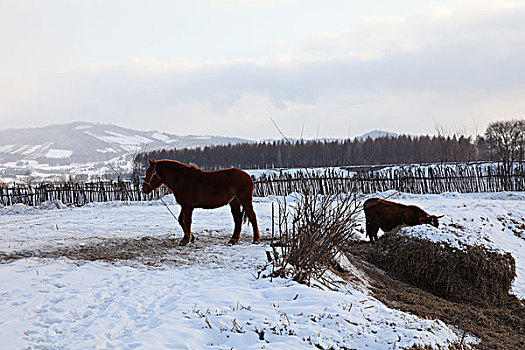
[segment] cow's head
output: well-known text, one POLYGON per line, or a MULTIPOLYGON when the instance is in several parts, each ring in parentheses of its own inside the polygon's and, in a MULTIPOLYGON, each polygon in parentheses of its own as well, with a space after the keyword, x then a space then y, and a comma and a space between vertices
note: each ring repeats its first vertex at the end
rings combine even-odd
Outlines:
POLYGON ((428 224, 433 226, 437 228, 439 227, 439 218, 443 217, 445 215, 438 216, 432 215, 428 215, 427 213, 427 215, 420 218, 420 223, 423 224, 428 224))

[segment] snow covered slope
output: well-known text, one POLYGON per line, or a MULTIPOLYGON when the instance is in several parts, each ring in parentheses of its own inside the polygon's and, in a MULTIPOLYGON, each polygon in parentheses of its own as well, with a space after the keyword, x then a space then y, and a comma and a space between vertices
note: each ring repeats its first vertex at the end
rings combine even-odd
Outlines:
POLYGON ((215 144, 235 143, 246 140, 235 138, 229 138, 214 136, 180 136, 154 131, 147 132, 129 129, 107 124, 97 124, 85 122, 76 122, 71 124, 51 125, 45 127, 35 128, 0 130, 0 162, 45 159, 67 159, 78 162, 91 162, 99 160, 106 160, 107 156, 114 157, 122 156, 141 149, 174 148, 192 147, 215 144))
POLYGON ((164 133, 157 131, 141 131, 124 128, 108 124, 98 124, 83 122, 77 122, 69 124, 51 125, 45 127, 35 128, 0 130, 0 178, 5 178, 17 175, 25 175, 29 172, 36 172, 41 176, 45 176, 46 172, 53 174, 67 174, 71 168, 75 168, 74 164, 89 165, 97 168, 97 162, 107 162, 113 160, 130 161, 133 153, 137 151, 167 148, 179 148, 243 142, 248 141, 238 138, 211 136, 197 136, 193 135, 181 136, 164 133), (63 169, 57 169, 56 166, 63 166, 63 169))

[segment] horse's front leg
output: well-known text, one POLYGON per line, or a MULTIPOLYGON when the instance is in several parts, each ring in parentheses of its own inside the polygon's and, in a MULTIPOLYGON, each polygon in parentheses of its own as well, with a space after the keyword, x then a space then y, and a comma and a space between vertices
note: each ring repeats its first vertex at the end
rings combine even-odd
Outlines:
POLYGON ((183 231, 184 231, 184 222, 183 213, 182 209, 179 215, 178 220, 178 221, 183 231))
POLYGON ((192 237, 191 229, 192 217, 193 208, 182 208, 181 210, 181 214, 179 217, 179 221, 182 216, 182 222, 181 224, 183 229, 184 235, 184 236, 180 242, 179 245, 183 246, 191 242, 193 242, 192 237))

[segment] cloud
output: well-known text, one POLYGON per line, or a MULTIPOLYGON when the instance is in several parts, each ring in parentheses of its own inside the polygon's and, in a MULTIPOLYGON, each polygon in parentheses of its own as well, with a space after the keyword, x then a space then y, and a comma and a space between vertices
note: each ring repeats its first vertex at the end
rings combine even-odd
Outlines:
POLYGON ((111 122, 146 129, 159 127, 175 133, 211 133, 257 138, 278 137, 268 118, 271 114, 292 136, 305 122, 312 138, 316 136, 316 124, 321 123, 321 133, 327 136, 346 136, 351 125, 355 132, 388 127, 398 132, 432 132, 435 121, 479 118, 484 121, 499 113, 509 113, 513 117, 525 109, 521 94, 525 89, 525 6, 504 2, 493 2, 483 7, 475 5, 437 8, 409 17, 365 17, 345 31, 319 33, 306 37, 296 44, 279 43, 279 54, 271 60, 251 60, 195 61, 190 59, 160 60, 153 57, 137 58, 127 62, 119 61, 86 65, 27 80, 12 91, 8 85, 0 83, 4 99, 0 101, 0 111, 4 120, 14 123, 20 120, 43 120, 57 122, 73 119, 111 122))
POLYGON ((209 3, 232 8, 236 7, 245 8, 252 8, 269 7, 288 4, 293 3, 300 3, 302 0, 203 0, 209 3))
POLYGON ((481 2, 460 1, 444 6, 431 8, 407 17, 393 16, 370 16, 362 18, 345 30, 338 32, 319 32, 304 38, 298 42, 280 42, 278 46, 279 50, 287 52, 289 57, 298 61, 328 58, 346 58, 366 61, 379 59, 391 54, 415 53, 435 47, 445 47, 456 42, 462 42, 470 40, 480 41, 489 45, 501 40, 510 41, 522 40, 525 32, 525 4, 518 4, 505 1, 487 1, 481 2))

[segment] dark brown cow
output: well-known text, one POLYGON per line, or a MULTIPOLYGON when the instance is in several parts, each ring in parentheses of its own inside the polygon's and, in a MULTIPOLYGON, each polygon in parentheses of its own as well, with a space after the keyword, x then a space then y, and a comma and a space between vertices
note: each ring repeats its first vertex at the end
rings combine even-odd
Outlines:
POLYGON ((437 228, 440 225, 438 219, 443 216, 430 215, 420 208, 414 205, 406 205, 378 198, 370 198, 364 202, 364 210, 366 221, 366 234, 372 242, 378 239, 377 234, 379 229, 388 234, 395 233, 403 227, 425 224, 429 224, 437 228))

